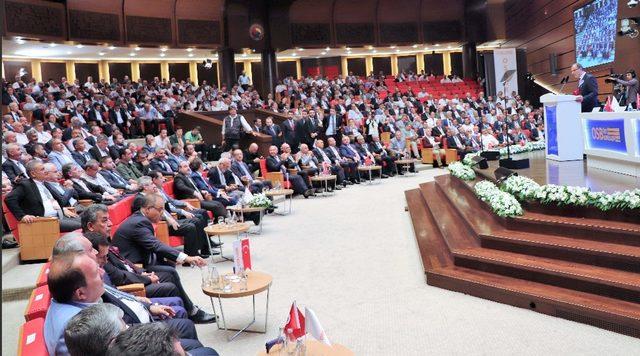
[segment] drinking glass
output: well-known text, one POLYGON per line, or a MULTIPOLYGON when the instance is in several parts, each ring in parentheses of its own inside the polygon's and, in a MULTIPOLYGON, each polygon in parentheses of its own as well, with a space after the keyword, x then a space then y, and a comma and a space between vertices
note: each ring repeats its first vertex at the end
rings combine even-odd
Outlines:
POLYGON ((207 274, 209 282, 209 286, 213 289, 220 289, 220 276, 216 267, 212 265, 209 265, 208 268, 208 274, 207 274))
POLYGON ((231 292, 232 290, 232 288, 233 278, 229 278, 233 276, 234 275, 225 275, 223 278, 223 291, 226 292, 231 292))
POLYGON ((202 280, 202 288, 207 288, 211 287, 211 281, 209 277, 209 273, 206 267, 200 267, 202 280))
POLYGON ((221 225, 222 224, 225 222, 225 218, 223 216, 219 216, 217 220, 217 223, 221 225))

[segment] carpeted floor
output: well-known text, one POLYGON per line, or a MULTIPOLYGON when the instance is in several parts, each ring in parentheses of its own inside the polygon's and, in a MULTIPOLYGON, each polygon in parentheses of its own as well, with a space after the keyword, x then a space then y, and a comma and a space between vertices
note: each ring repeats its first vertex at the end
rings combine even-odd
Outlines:
MULTIPOLYGON (((225 331, 218 331, 215 324, 198 325, 199 338, 207 345, 213 347, 222 355, 254 355, 264 348, 264 342, 277 336, 279 327, 286 318, 292 301, 296 299, 301 309, 306 305, 315 311, 331 341, 344 345, 359 355, 532 355, 555 354, 590 355, 640 355, 640 340, 592 327, 465 295, 431 287, 426 284, 408 213, 404 211, 405 204, 404 191, 430 179, 443 170, 426 170, 413 177, 385 179, 380 185, 350 187, 328 198, 295 199, 293 214, 286 216, 266 216, 262 235, 251 237, 252 262, 255 270, 270 273, 274 278, 271 293, 267 334, 244 334, 227 343, 225 331)), ((232 326, 242 326, 251 319, 251 298, 223 301, 227 322, 232 326)), ((179 271, 196 303, 211 312, 210 300, 200 291, 200 270, 179 267, 179 271)), ((257 299, 258 327, 263 326, 265 294, 260 294, 257 299)), ((231 271, 231 261, 216 264, 223 271, 231 271)), ((229 254, 232 237, 223 238, 229 254)))

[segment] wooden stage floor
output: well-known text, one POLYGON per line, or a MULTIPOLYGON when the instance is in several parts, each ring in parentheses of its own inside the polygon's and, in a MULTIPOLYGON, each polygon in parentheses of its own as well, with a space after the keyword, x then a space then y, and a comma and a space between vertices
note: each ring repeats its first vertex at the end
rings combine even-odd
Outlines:
MULTIPOLYGON (((587 167, 587 160, 562 162, 545 159, 545 152, 541 150, 512 156, 515 158, 530 158, 530 168, 526 169, 516 170, 519 175, 528 177, 540 184, 551 184, 577 186, 589 187, 592 191, 604 191, 609 193, 631 189, 640 188, 640 177, 635 177, 593 168, 587 167)), ((489 161, 489 168, 485 170, 487 175, 494 177, 493 172, 499 166, 498 161, 489 161)))

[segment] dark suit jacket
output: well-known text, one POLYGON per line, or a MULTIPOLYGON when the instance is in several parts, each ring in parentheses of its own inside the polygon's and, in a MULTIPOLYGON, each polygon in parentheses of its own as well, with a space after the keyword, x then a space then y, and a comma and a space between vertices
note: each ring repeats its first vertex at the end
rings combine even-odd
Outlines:
POLYGON ((465 148, 464 144, 465 144, 464 140, 459 137, 458 138, 460 142, 463 146, 458 146, 455 141, 454 136, 446 137, 447 141, 447 145, 449 149, 451 149, 464 150, 465 148))
MULTIPOLYGON (((77 163, 82 167, 84 167, 87 161, 87 159, 84 155, 79 152, 75 151, 72 151, 71 153, 72 157, 76 163, 77 163)), ((89 153, 91 157, 94 157, 90 154, 92 153, 89 153)))
POLYGON ((281 168, 284 164, 286 168, 286 166, 285 162, 281 160, 277 161, 276 158, 272 157, 273 156, 269 156, 266 158, 267 170, 269 172, 281 172, 281 168))
POLYGON ((127 184, 125 184, 114 178, 104 170, 100 170, 98 173, 102 175, 107 181, 111 187, 118 189, 126 189, 126 185, 128 185, 128 181, 124 178, 115 170, 111 171, 116 175, 117 175, 127 182, 127 184))
MULTIPOLYGON (((89 148, 89 152, 93 159, 99 162, 102 157, 99 149, 95 144, 90 150, 89 148)), ((111 156, 108 146, 106 152, 109 156, 111 156)))
POLYGON ((155 237, 153 225, 150 220, 139 211, 132 215, 121 224, 115 233, 112 242, 114 246, 118 247, 121 255, 133 263, 142 263, 146 266, 153 265, 157 263, 158 258, 165 258, 171 261, 176 261, 180 252, 162 243, 155 237))
POLYGON ((282 132, 281 128, 275 124, 270 127, 270 128, 266 126, 263 127, 262 132, 263 133, 270 135, 272 138, 272 143, 278 147, 282 144, 282 137, 279 136, 282 132))
POLYGON ((176 199, 183 199, 194 198, 194 193, 196 190, 186 176, 180 173, 174 177, 173 186, 174 184, 174 195, 176 199))
POLYGON ((13 190, 6 196, 5 201, 7 207, 13 214, 18 221, 22 219, 25 215, 44 216, 44 212, 45 212, 41 196, 35 183, 32 179, 24 179, 15 185, 13 190))
MULTIPOLYGON (((173 175, 173 171, 168 171, 164 165, 162 165, 158 158, 153 158, 150 162, 150 166, 151 170, 154 170, 159 171, 164 175, 173 175)), ((168 161, 168 160, 163 161, 168 164, 167 165, 171 166, 168 161)))
POLYGON ((583 96, 583 100, 581 104, 582 112, 591 112, 593 108, 599 105, 598 100, 598 87, 596 78, 592 75, 588 73, 585 73, 582 84, 579 88, 579 93, 583 96))
POLYGON ((23 173, 20 169, 17 164, 16 164, 12 161, 8 159, 2 163, 2 170, 6 173, 8 178, 12 181, 13 183, 15 178, 19 175, 23 174, 23 173))
MULTIPOLYGON (((331 160, 334 163, 339 160, 339 157, 335 155, 328 145, 324 150, 327 155, 331 160)), ((340 151, 339 147, 335 146, 336 152, 337 150, 339 155, 342 156, 340 152, 340 151)))
POLYGON ((78 193, 73 189, 69 189, 62 187, 64 191, 64 194, 61 194, 58 190, 53 187, 51 183, 47 182, 43 182, 47 188, 51 193, 54 198, 59 204, 62 207, 67 207, 71 206, 70 202, 69 202, 71 198, 79 200, 78 193))
POLYGON ((80 199, 90 199, 96 202, 102 202, 102 193, 104 193, 105 189, 98 185, 91 183, 84 179, 80 178, 90 190, 90 191, 85 190, 82 186, 74 181, 73 184, 74 189, 77 193, 80 199))
POLYGON ((119 286, 127 284, 142 283, 145 285, 152 283, 150 278, 134 272, 130 272, 125 266, 123 262, 118 259, 112 252, 109 252, 107 256, 107 262, 103 268, 108 275, 110 279, 114 286, 119 286))
MULTIPOLYGON (((129 325, 134 324, 139 324, 140 320, 139 319, 133 310, 132 310, 124 303, 119 299, 108 292, 105 292, 102 296, 103 303, 107 303, 112 304, 123 310, 124 314, 123 319, 124 322, 129 325)), ((148 309, 148 305, 141 303, 143 305, 148 309)))
POLYGON ((290 127, 289 120, 286 120, 282 122, 281 126, 283 134, 284 141, 286 142, 293 147, 297 147, 299 142, 298 143, 295 131, 296 122, 294 120, 293 122, 294 128, 290 127))
POLYGON ((230 169, 224 172, 223 175, 226 181, 226 185, 222 184, 219 174, 219 168, 215 167, 210 169, 207 176, 209 181, 210 185, 218 189, 223 189, 227 186, 235 183, 233 176, 233 174, 230 169))

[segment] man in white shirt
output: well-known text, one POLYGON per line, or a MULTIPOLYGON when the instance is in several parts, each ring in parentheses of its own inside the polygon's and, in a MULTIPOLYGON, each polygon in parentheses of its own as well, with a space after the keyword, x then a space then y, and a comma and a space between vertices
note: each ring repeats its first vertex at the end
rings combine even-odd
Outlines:
POLYGON ((246 91, 251 83, 251 80, 245 72, 246 71, 242 71, 241 75, 239 76, 238 81, 239 85, 241 86, 243 91, 246 91))
POLYGON ((224 151, 228 151, 229 150, 239 143, 240 137, 242 130, 255 136, 255 133, 244 117, 242 115, 238 115, 235 107, 231 107, 229 110, 229 115, 223 119, 222 131, 224 151))

